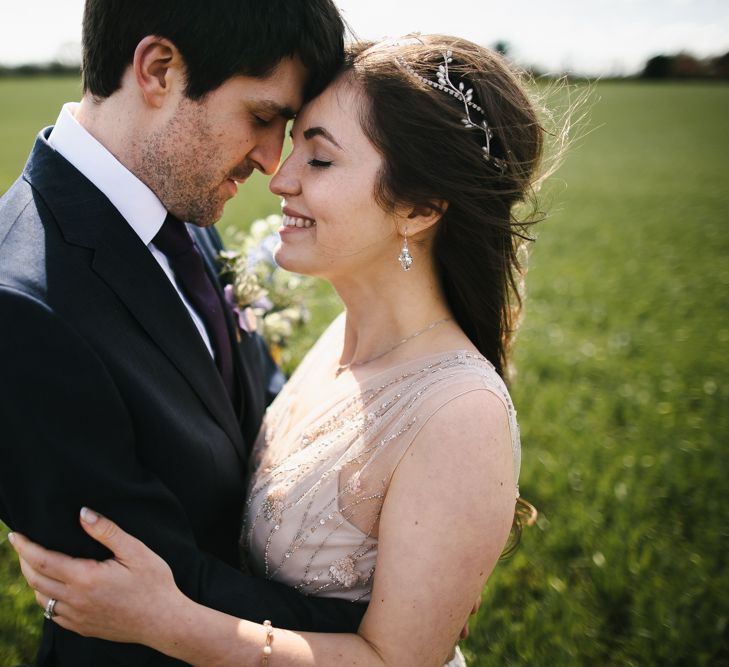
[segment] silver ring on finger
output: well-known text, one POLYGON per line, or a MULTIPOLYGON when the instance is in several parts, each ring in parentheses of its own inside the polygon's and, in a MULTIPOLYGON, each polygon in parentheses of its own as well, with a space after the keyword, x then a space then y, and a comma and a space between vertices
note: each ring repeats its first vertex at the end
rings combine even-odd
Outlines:
POLYGON ((52 620, 55 615, 54 611, 57 601, 55 598, 49 598, 48 603, 47 603, 43 614, 46 619, 52 620))

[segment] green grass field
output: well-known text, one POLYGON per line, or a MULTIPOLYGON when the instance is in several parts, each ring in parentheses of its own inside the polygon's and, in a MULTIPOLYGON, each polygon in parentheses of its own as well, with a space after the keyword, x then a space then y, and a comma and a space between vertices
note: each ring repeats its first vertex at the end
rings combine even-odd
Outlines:
MULTIPOLYGON (((546 194, 553 202, 549 219, 541 224, 530 260, 525 319, 516 347, 513 395, 520 417, 523 446, 522 494, 541 510, 538 525, 525 532, 518 554, 499 566, 484 592, 484 602, 465 648, 470 664, 480 666, 729 665, 729 488, 727 456, 729 425, 729 222, 729 132, 729 86, 700 84, 649 84, 626 82, 598 84, 589 133, 575 144, 546 194)), ((0 80, 0 146, 0 191, 5 191, 20 170, 38 128, 53 121, 61 101, 79 97, 76 80, 24 81, 0 80)), ((30 660, 38 639, 40 613, 21 583, 2 529, 0 533, 0 666, 30 660)), ((238 226, 278 206, 259 178, 228 206, 223 225, 238 226)))

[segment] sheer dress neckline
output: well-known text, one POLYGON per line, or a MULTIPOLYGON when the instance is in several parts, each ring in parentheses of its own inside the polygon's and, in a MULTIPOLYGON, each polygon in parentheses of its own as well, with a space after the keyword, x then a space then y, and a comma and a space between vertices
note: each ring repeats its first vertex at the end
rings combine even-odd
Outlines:
MULTIPOLYGON (((453 348, 455 349, 444 350, 430 353, 409 359, 404 359, 391 365, 364 378, 361 382, 364 384, 381 375, 391 373, 405 366, 413 364, 421 364, 428 360, 443 357, 456 357, 460 355, 481 360, 493 368, 493 364, 479 352, 465 348, 453 348)), ((356 373, 356 370, 349 372, 356 373)))

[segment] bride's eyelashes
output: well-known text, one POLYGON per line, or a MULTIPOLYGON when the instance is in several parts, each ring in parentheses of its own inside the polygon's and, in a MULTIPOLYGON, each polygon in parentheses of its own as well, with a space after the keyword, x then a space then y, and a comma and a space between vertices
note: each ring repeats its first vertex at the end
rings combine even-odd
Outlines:
POLYGON ((313 158, 308 160, 307 164, 315 168, 326 168, 332 166, 332 161, 327 161, 313 158))

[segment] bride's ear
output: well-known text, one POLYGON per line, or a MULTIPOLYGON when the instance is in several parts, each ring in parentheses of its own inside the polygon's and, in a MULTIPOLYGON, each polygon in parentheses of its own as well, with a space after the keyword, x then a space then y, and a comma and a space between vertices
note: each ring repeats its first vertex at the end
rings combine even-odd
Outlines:
POLYGON ((400 223, 403 227, 407 225, 407 231, 409 235, 414 235, 418 233, 432 228, 442 217, 448 209, 448 202, 444 200, 433 200, 425 204, 411 206, 401 212, 401 218, 400 223))
POLYGON ((133 67, 135 79, 145 101, 150 106, 160 108, 175 86, 185 86, 185 70, 184 61, 177 47, 167 39, 150 35, 143 38, 136 47, 133 59, 133 67))

